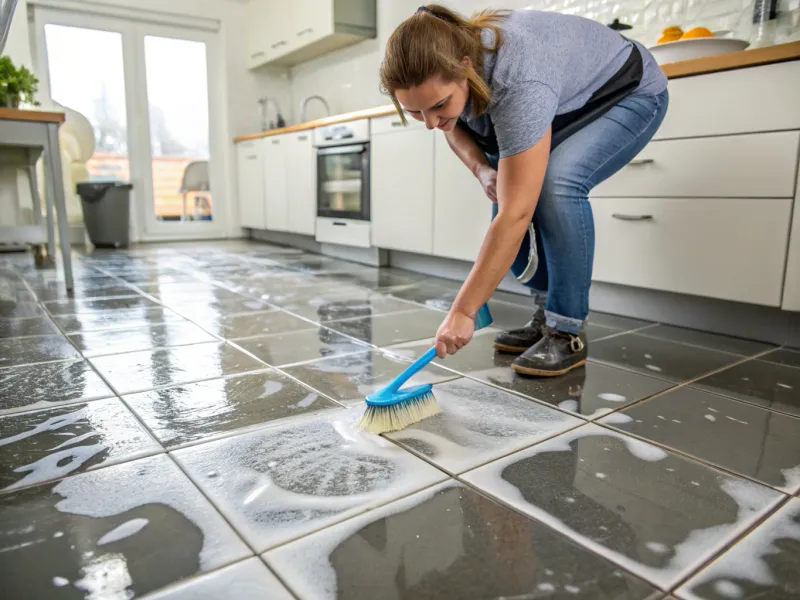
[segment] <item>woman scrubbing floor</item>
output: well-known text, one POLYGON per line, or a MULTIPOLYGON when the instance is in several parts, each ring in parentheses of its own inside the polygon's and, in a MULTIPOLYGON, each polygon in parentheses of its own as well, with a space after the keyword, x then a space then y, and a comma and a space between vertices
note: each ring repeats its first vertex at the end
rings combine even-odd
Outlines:
POLYGON ((626 165, 652 138, 668 110, 667 80, 647 50, 603 25, 583 18, 540 11, 484 11, 469 19, 438 5, 427 5, 403 22, 390 36, 381 70, 381 85, 400 111, 443 131, 453 151, 480 182, 494 206, 494 216, 477 259, 436 336, 437 355, 454 354, 473 338, 475 312, 488 300, 509 268, 531 290, 537 304, 532 320, 522 328, 498 334, 494 345, 500 350, 522 354, 513 363, 514 370, 525 375, 554 376, 584 364, 588 352, 582 329, 587 316, 594 247, 594 226, 588 194, 592 188, 626 165))

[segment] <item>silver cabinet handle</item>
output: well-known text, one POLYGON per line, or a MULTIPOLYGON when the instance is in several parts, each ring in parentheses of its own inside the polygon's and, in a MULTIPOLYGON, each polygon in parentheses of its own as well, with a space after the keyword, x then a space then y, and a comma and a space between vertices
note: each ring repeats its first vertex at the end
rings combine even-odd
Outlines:
POLYGON ((628 166, 636 166, 654 163, 654 159, 644 158, 646 159, 633 160, 628 163, 628 166))
POLYGON ((625 221, 648 221, 653 220, 653 215, 630 215, 617 213, 613 213, 612 218, 625 221))
POLYGON ((282 40, 271 45, 271 49, 272 47, 273 49, 287 44, 289 42, 282 40))
POLYGON ((301 135, 297 137, 298 142, 299 141, 304 141, 308 140, 308 135, 301 135))
POLYGON ((403 122, 401 121, 392 121, 391 126, 394 127, 401 127, 405 126, 403 122))
POLYGON ((274 145, 278 145, 280 144, 280 140, 278 139, 274 139, 270 142, 274 145))
POLYGON ((301 31, 296 34, 297 36, 301 36, 307 34, 307 33, 311 33, 313 32, 313 28, 308 28, 301 31))
POLYGON ((251 58, 255 58, 260 57, 265 55, 264 51, 260 51, 250 54, 251 58))

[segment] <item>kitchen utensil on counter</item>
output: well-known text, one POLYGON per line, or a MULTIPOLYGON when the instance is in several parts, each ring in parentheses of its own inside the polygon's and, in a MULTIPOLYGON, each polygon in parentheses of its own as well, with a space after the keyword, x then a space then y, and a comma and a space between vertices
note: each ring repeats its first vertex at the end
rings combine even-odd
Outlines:
MULTIPOLYGON (((436 357, 435 347, 430 349, 406 369, 386 387, 366 397, 367 409, 358 423, 359 428, 372 433, 383 433, 399 430, 441 412, 429 384, 400 389, 402 385, 426 366, 436 357)), ((475 331, 479 330, 492 324, 493 320, 488 305, 484 304, 478 311, 475 318, 475 331)))
POLYGON ((708 38, 683 39, 654 45, 648 48, 658 64, 663 64, 744 50, 749 46, 749 42, 745 40, 729 38, 706 37, 708 38))

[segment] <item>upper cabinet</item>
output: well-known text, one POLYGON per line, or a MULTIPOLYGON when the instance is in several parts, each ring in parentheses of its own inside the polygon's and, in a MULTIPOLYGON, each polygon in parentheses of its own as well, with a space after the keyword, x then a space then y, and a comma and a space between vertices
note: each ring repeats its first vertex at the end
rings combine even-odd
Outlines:
POLYGON ((247 5, 247 64, 252 69, 268 63, 283 65, 294 65, 368 38, 376 37, 376 0, 295 0, 289 3, 272 0, 251 0, 247 5))

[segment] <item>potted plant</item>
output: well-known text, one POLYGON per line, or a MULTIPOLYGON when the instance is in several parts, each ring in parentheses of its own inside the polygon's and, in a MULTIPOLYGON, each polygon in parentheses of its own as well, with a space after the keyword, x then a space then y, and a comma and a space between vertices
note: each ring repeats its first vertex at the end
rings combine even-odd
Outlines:
POLYGON ((35 101, 34 97, 38 90, 39 81, 30 70, 24 66, 16 67, 8 56, 0 56, 0 107, 19 108, 21 103, 37 106, 40 104, 35 101))

